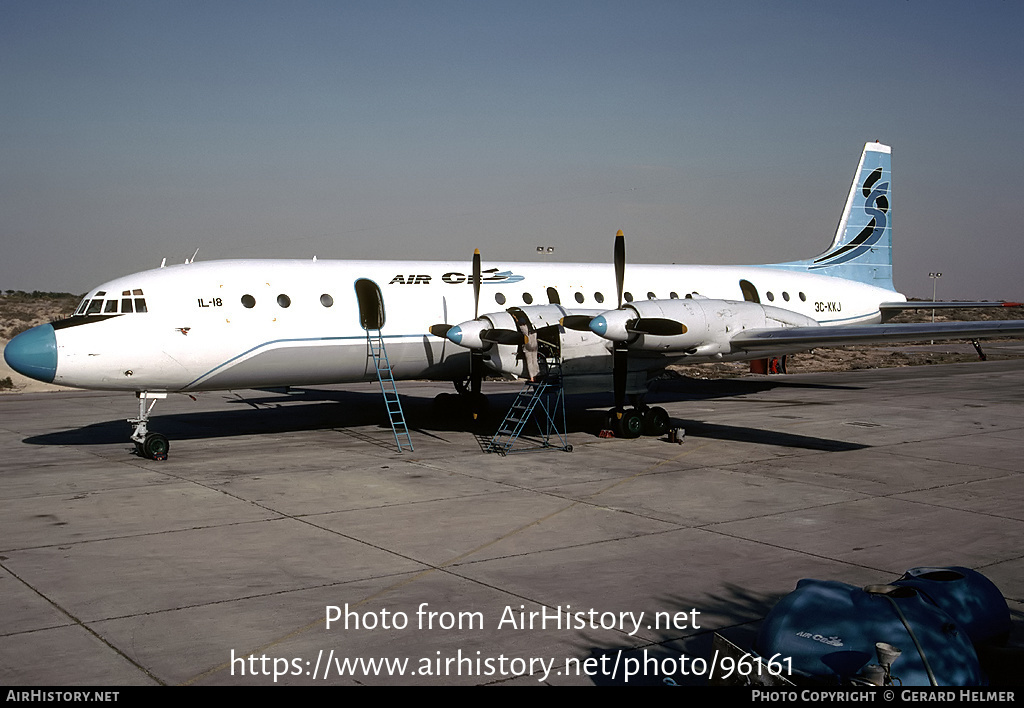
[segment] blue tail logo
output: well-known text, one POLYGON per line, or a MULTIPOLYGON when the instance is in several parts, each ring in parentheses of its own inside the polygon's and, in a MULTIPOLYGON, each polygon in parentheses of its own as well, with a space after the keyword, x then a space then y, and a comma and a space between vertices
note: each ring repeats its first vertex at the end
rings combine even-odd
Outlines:
POLYGON ((851 241, 815 258, 811 270, 832 265, 837 265, 855 259, 868 252, 884 236, 888 223, 889 202, 888 197, 889 181, 880 182, 883 176, 882 168, 878 167, 869 174, 862 185, 861 190, 865 200, 863 207, 864 213, 871 218, 866 226, 851 241))

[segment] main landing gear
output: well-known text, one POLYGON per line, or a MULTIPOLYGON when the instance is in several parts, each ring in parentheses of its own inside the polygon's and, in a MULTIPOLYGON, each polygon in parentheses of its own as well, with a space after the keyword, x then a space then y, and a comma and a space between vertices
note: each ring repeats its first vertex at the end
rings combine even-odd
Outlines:
POLYGON ((457 392, 456 394, 444 393, 438 394, 434 399, 434 407, 437 414, 443 416, 470 415, 473 420, 485 418, 489 410, 489 403, 487 397, 481 391, 481 379, 470 375, 466 380, 454 380, 453 384, 457 392))
POLYGON ((135 444, 137 454, 142 457, 157 460, 166 460, 169 449, 169 440, 162 434, 148 431, 147 425, 150 414, 158 399, 166 398, 168 394, 143 391, 136 393, 139 403, 139 416, 128 420, 134 427, 131 439, 135 444))
POLYGON ((613 408, 609 411, 605 428, 613 431, 617 437, 630 439, 639 437, 642 435, 658 437, 667 433, 671 424, 671 420, 667 411, 659 407, 648 407, 642 404, 636 407, 623 410, 613 408))
POLYGON ((488 399, 484 394, 477 392, 464 391, 457 394, 441 393, 434 397, 434 408, 438 415, 447 416, 470 414, 474 420, 484 417, 489 409, 488 399))

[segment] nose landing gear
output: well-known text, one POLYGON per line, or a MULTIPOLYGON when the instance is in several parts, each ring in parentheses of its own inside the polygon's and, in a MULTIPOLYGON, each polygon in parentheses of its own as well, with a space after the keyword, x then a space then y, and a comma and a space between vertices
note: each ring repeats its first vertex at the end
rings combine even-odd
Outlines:
POLYGON ((158 399, 166 398, 168 394, 140 391, 135 393, 139 401, 139 417, 126 420, 134 426, 130 439, 135 443, 137 454, 142 457, 157 460, 166 460, 169 449, 169 440, 162 434, 148 431, 147 426, 150 414, 158 399))

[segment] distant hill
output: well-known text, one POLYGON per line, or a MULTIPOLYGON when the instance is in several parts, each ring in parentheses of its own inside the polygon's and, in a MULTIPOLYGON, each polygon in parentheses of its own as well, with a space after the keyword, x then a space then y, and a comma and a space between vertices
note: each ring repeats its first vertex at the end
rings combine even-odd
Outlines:
POLYGON ((0 338, 11 339, 19 333, 39 324, 71 315, 75 311, 83 296, 69 293, 35 291, 31 292, 8 290, 0 294, 0 338))

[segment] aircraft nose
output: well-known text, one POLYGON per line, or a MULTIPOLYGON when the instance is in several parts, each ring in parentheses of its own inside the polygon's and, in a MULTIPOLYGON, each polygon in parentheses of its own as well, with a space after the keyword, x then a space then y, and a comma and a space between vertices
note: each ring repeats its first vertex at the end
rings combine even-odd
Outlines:
POLYGON ((25 376, 48 383, 52 382, 55 376, 57 363, 57 351, 55 331, 51 324, 46 324, 35 327, 15 336, 4 349, 4 359, 12 369, 25 376))

